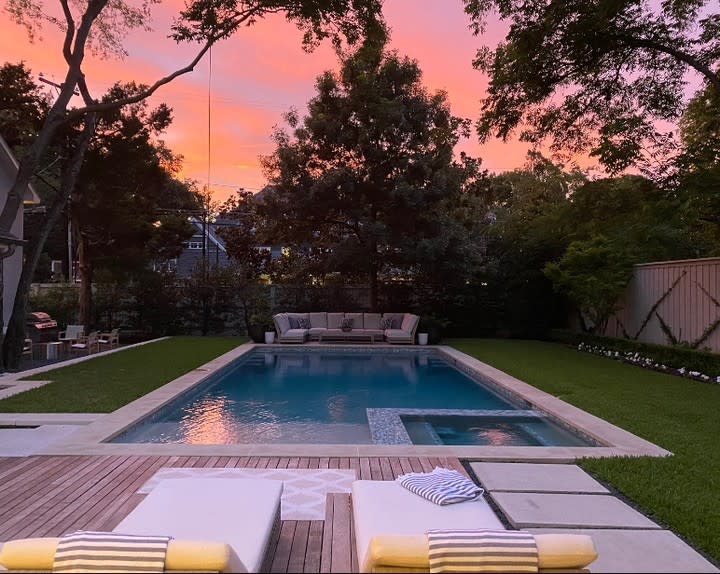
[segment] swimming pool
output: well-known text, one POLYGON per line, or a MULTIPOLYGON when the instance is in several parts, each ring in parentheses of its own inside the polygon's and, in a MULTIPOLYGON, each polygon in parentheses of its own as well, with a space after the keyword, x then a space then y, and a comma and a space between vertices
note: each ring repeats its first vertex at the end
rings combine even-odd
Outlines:
POLYGON ((402 349, 381 349, 345 351, 319 348, 302 352, 298 350, 253 350, 112 439, 116 443, 233 444, 273 443, 359 444, 495 444, 503 433, 492 430, 482 433, 468 431, 491 421, 503 428, 515 427, 517 432, 505 432, 510 439, 507 445, 586 446, 591 445, 530 409, 525 401, 498 390, 459 370, 440 354, 430 350, 402 349), (423 424, 432 441, 420 438, 423 424), (528 433, 530 427, 551 430, 528 433), (445 430, 438 434, 436 422, 445 430))

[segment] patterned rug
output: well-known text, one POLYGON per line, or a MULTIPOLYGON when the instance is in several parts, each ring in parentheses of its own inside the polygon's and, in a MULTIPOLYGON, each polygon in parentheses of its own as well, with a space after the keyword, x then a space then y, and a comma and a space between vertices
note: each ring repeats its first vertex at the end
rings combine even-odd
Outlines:
POLYGON ((326 493, 349 493, 352 482, 356 479, 355 471, 346 469, 265 469, 223 468, 161 468, 137 491, 140 495, 148 493, 162 480, 170 478, 212 478, 262 478, 283 481, 283 493, 281 499, 281 520, 324 520, 326 493))

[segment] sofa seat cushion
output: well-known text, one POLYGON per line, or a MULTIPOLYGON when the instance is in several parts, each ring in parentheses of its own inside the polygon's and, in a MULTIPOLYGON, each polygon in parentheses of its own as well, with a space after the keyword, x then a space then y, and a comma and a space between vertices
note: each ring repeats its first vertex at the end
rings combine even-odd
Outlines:
POLYGON ((305 329, 301 329, 290 329, 281 334, 282 338, 286 338, 303 339, 307 336, 309 330, 305 329))
POLYGON ((393 339, 403 340, 410 339, 411 335, 410 333, 400 329, 387 329, 384 331, 385 337, 389 340, 395 340, 393 339))

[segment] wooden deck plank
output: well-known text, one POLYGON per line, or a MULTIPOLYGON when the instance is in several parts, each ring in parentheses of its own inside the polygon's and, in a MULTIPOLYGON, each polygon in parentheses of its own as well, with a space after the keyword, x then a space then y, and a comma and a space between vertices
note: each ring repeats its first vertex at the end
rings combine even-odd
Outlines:
POLYGON ((379 460, 376 456, 369 459, 370 467, 370 480, 382 480, 382 473, 379 460))
POLYGON ((327 573, 331 571, 332 561, 332 533, 334 513, 333 500, 332 494, 327 494, 326 499, 325 517, 323 525, 322 543, 320 565, 320 572, 327 573))
POLYGON ((386 457, 381 457, 379 461, 381 473, 381 480, 393 480, 396 478, 394 474, 390 465, 389 459, 386 457))
POLYGON ((371 480, 371 474, 370 463, 368 458, 360 458, 359 462, 360 464, 360 475, 357 479, 364 480, 371 480))
POLYGON ((339 572, 343 573, 350 572, 352 564, 351 557, 351 544, 352 546, 350 527, 350 497, 346 495, 331 493, 330 496, 333 502, 333 512, 331 556, 331 572, 339 572))
POLYGON ((304 572, 305 558, 308 544, 308 540, 310 525, 310 521, 297 521, 294 534, 287 568, 287 572, 304 572))
POLYGON ((310 522, 310 526, 308 536, 308 540, 303 571, 310 573, 320 573, 320 568, 322 547, 323 535, 324 521, 316 520, 310 522))
MULTIPOLYGON (((74 472, 72 467, 68 467, 66 474, 66 481, 59 483, 46 482, 40 494, 33 489, 19 498, 20 506, 2 505, 3 513, 8 513, 3 519, 0 528, 0 539, 7 538, 10 530, 17 533, 31 531, 37 525, 46 525, 49 521, 42 511, 44 507, 51 506, 57 511, 62 510, 87 491, 85 490, 107 473, 117 468, 121 468, 126 458, 122 457, 100 457, 97 463, 83 473, 74 472)), ((44 481, 44 476, 41 471, 45 468, 40 461, 37 472, 37 480, 44 481)))
POLYGON ((289 558, 296 525, 296 521, 283 521, 281 526, 279 538, 271 565, 270 572, 276 573, 277 572, 283 573, 288 571, 289 558))
MULTIPOLYGON (((437 466, 457 469, 464 473, 464 468, 457 458, 361 457, 215 457, 89 456, 39 456, 13 460, 0 459, 0 472, 14 481, 12 490, 0 489, 0 540, 32 536, 53 536, 81 528, 111 530, 146 496, 136 492, 156 471, 163 467, 228 468, 238 467, 281 468, 352 468, 361 479, 393 480, 400 473, 437 466), (20 486, 23 480, 27 481, 25 490, 20 486)), ((332 493, 327 496, 325 521, 283 521, 270 543, 268 563, 272 572, 333 572, 358 571, 350 495, 346 493, 332 493)))

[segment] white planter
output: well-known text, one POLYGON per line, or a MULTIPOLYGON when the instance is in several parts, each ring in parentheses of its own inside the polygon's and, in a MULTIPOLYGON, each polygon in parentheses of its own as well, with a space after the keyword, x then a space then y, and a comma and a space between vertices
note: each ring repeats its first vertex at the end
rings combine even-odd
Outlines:
POLYGON ((269 332, 265 332, 265 343, 268 344, 273 344, 275 339, 275 331, 267 331, 269 332))
POLYGON ((418 333, 418 344, 421 345, 427 345, 428 341, 428 333, 418 333))

